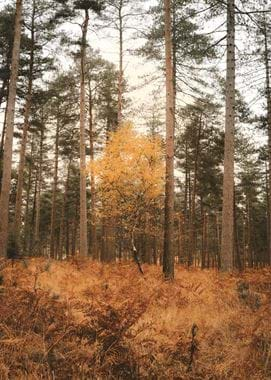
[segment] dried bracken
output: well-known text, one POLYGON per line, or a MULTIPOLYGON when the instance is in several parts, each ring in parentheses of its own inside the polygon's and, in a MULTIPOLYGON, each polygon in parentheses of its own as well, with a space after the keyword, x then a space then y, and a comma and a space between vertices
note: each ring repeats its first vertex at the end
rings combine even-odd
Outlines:
POLYGON ((269 379, 271 375, 271 318, 270 314, 271 288, 271 271, 267 269, 247 272, 242 275, 227 275, 209 271, 177 269, 175 282, 164 282, 158 268, 154 266, 144 266, 144 277, 140 276, 134 266, 129 264, 104 265, 86 260, 61 263, 35 259, 25 265, 20 262, 2 269, 3 283, 0 289, 0 379, 192 379, 269 379))

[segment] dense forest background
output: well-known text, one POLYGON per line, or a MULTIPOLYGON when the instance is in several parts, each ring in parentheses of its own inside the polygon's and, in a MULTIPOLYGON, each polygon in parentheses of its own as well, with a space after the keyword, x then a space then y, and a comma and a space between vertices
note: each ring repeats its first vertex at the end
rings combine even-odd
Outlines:
POLYGON ((32 0, 15 3, 11 1, 1 1, 0 22, 0 65, 1 144, 0 148, 1 170, 1 254, 10 256, 48 256, 59 259, 77 255, 88 256, 107 262, 132 258, 139 264, 172 261, 191 266, 233 268, 260 267, 270 263, 270 113, 270 12, 268 2, 200 1, 173 1, 169 8, 169 39, 165 38, 165 15, 163 2, 118 0, 98 1, 70 1, 32 0), (167 116, 165 120, 165 45, 167 54, 166 71, 171 98, 167 100, 167 116), (175 136, 174 157, 170 153, 170 123, 175 136), (20 48, 16 67, 14 51, 19 42, 20 48), (16 81, 17 85, 16 103, 11 88, 16 81), (166 152, 166 179, 164 183, 164 152, 166 152), (235 162, 234 187, 233 182, 233 154, 235 162), (175 171, 175 186, 173 182, 173 159, 175 171))
POLYGON ((0 0, 0 359, 0 379, 96 380, 270 380, 271 376, 271 94, 270 88, 271 16, 270 0, 0 0))

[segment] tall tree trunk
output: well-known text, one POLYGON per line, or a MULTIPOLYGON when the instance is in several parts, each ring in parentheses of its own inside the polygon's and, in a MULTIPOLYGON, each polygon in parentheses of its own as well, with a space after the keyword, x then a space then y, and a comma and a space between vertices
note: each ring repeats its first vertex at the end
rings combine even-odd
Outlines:
POLYGON ((61 215, 59 239, 59 258, 61 261, 63 257, 64 243, 64 239, 65 235, 64 231, 65 227, 65 214, 67 202, 67 199, 69 187, 70 174, 71 160, 70 160, 67 166, 67 174, 64 192, 63 204, 62 205, 61 215))
POLYGON ((240 253, 239 243, 238 224, 237 206, 236 203, 235 190, 234 192, 234 235, 235 251, 234 249, 235 255, 235 266, 239 269, 237 270, 242 271, 242 263, 240 253))
MULTIPOLYGON (((95 179, 94 172, 92 169, 90 174, 91 196, 91 205, 90 226, 91 248, 91 254, 93 258, 93 259, 97 259, 97 244, 96 221, 96 214, 95 183, 95 179)), ((92 162, 94 159, 94 141, 93 118, 93 104, 91 84, 89 80, 89 129, 90 151, 90 158, 92 162)))
POLYGON ((60 130, 59 121, 59 116, 57 116, 56 134, 55 141, 55 152, 54 173, 53 185, 52 194, 52 200, 51 217, 50 238, 50 256, 51 258, 55 258, 55 245, 56 235, 55 231, 56 227, 56 199, 58 183, 58 170, 59 148, 59 128, 60 130))
POLYGON ((220 223, 219 212, 216 212, 216 232, 217 250, 217 264, 219 270, 221 267, 221 238, 220 227, 220 223))
MULTIPOLYGON (((0 157, 1 159, 3 155, 4 141, 5 141, 6 125, 7 107, 5 107, 5 113, 3 126, 1 135, 0 150, 0 157)), ((1 91, 3 90, 3 85, 5 89, 7 85, 8 87, 8 81, 4 81, 3 82, 3 83, 1 91), (6 84, 4 83, 6 82, 6 84)), ((0 97, 0 107, 1 105, 3 100, 3 96, 1 99, 0 97)), ((8 93, 7 95, 7 102, 8 100, 8 93)))
POLYGON ((35 256, 41 255, 40 254, 41 250, 40 243, 40 213, 41 193, 42 177, 43 157, 43 144, 44 134, 44 130, 42 127, 40 138, 40 147, 39 158, 38 179, 38 187, 37 191, 36 208, 35 220, 34 231, 34 252, 35 256))
POLYGON ((72 256, 75 256, 76 254, 77 240, 78 222, 78 208, 79 208, 77 204, 76 203, 75 216, 73 221, 72 232, 72 245, 71 249, 72 253, 72 256))
POLYGON ((171 16, 171 0, 164 0, 165 31, 166 65, 166 167, 165 200, 165 221, 164 242, 163 265, 163 272, 166 279, 174 279, 174 244, 173 246, 174 238, 174 97, 173 74, 172 51, 172 39, 171 16))
POLYGON ((123 4, 123 0, 120 0, 119 3, 118 13, 119 21, 119 67, 118 88, 118 126, 120 125, 122 121, 123 101, 123 21, 122 12, 123 4))
POLYGON ((207 227, 206 220, 206 213, 204 212, 202 212, 202 217, 203 221, 202 228, 202 245, 201 262, 201 269, 205 269, 206 267, 206 248, 207 232, 206 225, 207 227))
MULTIPOLYGON (((4 100, 5 95, 5 91, 8 87, 9 80, 7 76, 3 81, 2 84, 0 91, 0 108, 4 100)), ((6 67, 6 69, 9 69, 10 62, 6 67)))
POLYGON ((198 168, 200 149, 200 143, 202 131, 202 116, 200 116, 198 134, 197 138, 195 154, 194 163, 194 177, 192 195, 192 199, 189 226, 189 247, 188 266, 191 266, 193 263, 193 258, 196 253, 196 218, 196 201, 198 173, 198 168))
POLYGON ((34 53, 35 37, 34 26, 36 9, 35 4, 35 0, 33 0, 33 6, 31 20, 30 58, 29 65, 29 69, 28 86, 25 106, 24 111, 24 119, 22 136, 21 143, 19 164, 18 173, 18 179, 16 196, 15 211, 15 233, 18 240, 19 240, 21 227, 22 199, 23 189, 24 175, 25 161, 27 141, 27 136, 29 128, 29 119, 31 110, 32 98, 33 79, 34 59, 34 53))
POLYGON ((89 15, 88 10, 85 10, 85 18, 82 29, 81 54, 81 64, 80 87, 80 255, 86 257, 88 254, 88 248, 87 225, 87 209, 86 186, 86 160, 85 123, 86 119, 85 100, 85 90, 86 68, 86 54, 87 34, 89 19, 89 15))
MULTIPOLYGON (((264 30, 265 50, 264 54, 265 58, 266 80, 266 90, 267 110, 267 114, 268 136, 268 146, 269 168, 269 175, 268 179, 269 185, 269 191, 270 193, 271 185, 271 99, 270 76, 269 59, 268 48, 268 43, 267 32, 266 19, 264 22, 264 30)), ((269 200, 268 205, 269 213, 268 228, 269 226, 268 236, 268 240, 269 244, 268 249, 268 262, 270 266, 271 264, 271 222, 270 218, 271 212, 271 197, 269 192, 269 200)))
POLYGON ((66 221, 66 234, 65 239, 66 239, 65 243, 65 247, 66 257, 68 258, 70 255, 70 222, 67 218, 66 221))
POLYGON ((33 164, 32 159, 33 161, 34 142, 34 138, 32 138, 31 145, 30 159, 28 176, 28 180, 26 196, 26 204, 24 216, 24 231, 23 250, 23 254, 26 254, 28 249, 29 233, 30 228, 29 217, 29 212, 30 196, 32 185, 32 176, 33 164))
POLYGON ((2 180, 3 172, 3 168, 4 150, 4 146, 6 130, 7 114, 7 108, 6 106, 5 111, 4 120, 2 133, 1 137, 0 148, 0 193, 1 195, 2 180))
POLYGON ((265 162, 265 188, 266 206, 267 204, 266 213, 266 219, 267 221, 266 226, 267 246, 265 257, 265 261, 264 259, 265 264, 269 264, 270 258, 269 251, 271 251, 269 247, 270 247, 270 240, 271 236, 270 231, 270 222, 271 224, 270 213, 271 209, 270 206, 271 206, 269 202, 270 202, 270 197, 271 195, 269 189, 269 171, 268 166, 271 168, 270 164, 268 165, 267 166, 267 162, 265 162))
POLYGON ((183 262, 184 256, 184 220, 183 215, 184 214, 180 213, 178 219, 178 262, 179 264, 183 262))
POLYGON ((0 218, 1 222, 0 227, 0 256, 6 256, 8 233, 9 203, 11 181, 12 159, 13 136, 14 126, 15 107, 17 82, 19 61, 21 34, 21 20, 23 0, 17 0, 16 3, 14 38, 11 68, 11 74, 9 88, 9 94, 7 106, 7 112, 6 133, 4 151, 3 174, 0 201, 0 218))
POLYGON ((251 211, 250 200, 248 199, 246 200, 247 222, 247 243, 248 261, 248 265, 251 269, 252 268, 254 263, 252 250, 251 241, 251 211))
POLYGON ((231 271, 233 267, 234 237, 234 172, 234 144, 235 110, 235 0, 228 0, 227 9, 227 66, 226 89, 226 109, 225 132, 224 165, 223 192, 222 230, 221 257, 221 269, 224 271, 231 271))
MULTIPOLYGON (((38 179, 39 173, 38 168, 35 173, 34 192, 33 196, 34 202, 33 200, 33 205, 30 222, 29 224, 30 226, 34 226, 36 213, 37 205, 37 201, 38 183, 38 179)), ((29 231, 28 237, 28 241, 27 245, 28 247, 28 251, 31 252, 31 256, 35 255, 34 254, 34 232, 32 228, 30 228, 29 231)))

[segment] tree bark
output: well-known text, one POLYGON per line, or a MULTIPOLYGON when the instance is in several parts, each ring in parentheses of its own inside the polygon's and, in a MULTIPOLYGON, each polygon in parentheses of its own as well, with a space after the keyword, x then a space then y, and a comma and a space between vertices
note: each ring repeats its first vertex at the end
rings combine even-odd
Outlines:
POLYGON ((0 201, 0 218, 1 222, 0 227, 0 256, 6 256, 8 233, 9 202, 11 181, 12 159, 13 136, 14 126, 15 107, 17 82, 20 50, 21 32, 21 21, 23 0, 17 0, 16 3, 15 26, 14 31, 14 38, 11 68, 11 74, 9 88, 9 94, 7 106, 7 114, 6 133, 4 151, 3 174, 0 201))
POLYGON ((18 173, 18 177, 16 197, 15 210, 15 233, 18 240, 19 240, 21 227, 22 199, 24 176, 25 161, 27 141, 27 136, 29 128, 29 121, 31 109, 32 99, 33 78, 34 60, 34 53, 35 37, 34 26, 36 9, 35 4, 35 0, 33 0, 33 7, 31 19, 31 35, 30 52, 29 71, 28 86, 24 114, 23 132, 21 142, 20 155, 18 173))
POLYGON ((197 245, 196 242, 196 204, 197 186, 198 168, 200 148, 200 143, 202 131, 202 116, 201 114, 199 122, 199 126, 197 140, 195 149, 194 168, 194 177, 192 195, 192 199, 189 226, 189 247, 188 266, 191 266, 193 263, 193 259, 196 252, 197 245))
POLYGON ((118 88, 118 125, 119 127, 122 121, 123 101, 123 20, 122 16, 123 0, 120 0, 119 3, 118 13, 119 21, 119 67, 118 88))
POLYGON ((1 193, 2 181, 3 171, 3 167, 4 149, 5 138, 6 130, 7 112, 7 108, 6 106, 5 113, 3 127, 1 138, 0 149, 0 195, 1 193))
POLYGON ((242 263, 240 254, 239 243, 238 224, 237 205, 236 206, 235 190, 234 192, 234 232, 235 254, 235 266, 239 269, 237 270, 242 271, 242 263))
MULTIPOLYGON (((270 213, 271 209, 270 206, 271 206, 269 202, 270 202, 270 194, 271 196, 269 189, 269 166, 271 169, 271 165, 270 164, 268 165, 266 161, 265 163, 265 195, 267 207, 266 212, 266 219, 267 221, 266 226, 267 246, 266 252, 264 260, 264 263, 270 265, 270 257, 269 252, 271 252, 270 245, 270 240, 271 236, 270 231, 270 222, 271 224, 270 213)), ((271 153, 270 156, 271 158, 271 153)))
POLYGON ((34 145, 34 139, 32 138, 31 144, 30 161, 29 166, 28 179, 26 197, 26 204, 24 216, 24 231, 23 250, 23 254, 26 254, 28 250, 29 232, 30 228, 29 217, 29 210, 30 196, 32 185, 32 174, 33 166, 32 161, 33 157, 34 145))
POLYGON ((86 186, 86 153, 85 130, 86 113, 85 106, 85 90, 86 68, 86 48, 87 40, 86 42, 89 19, 89 15, 88 10, 85 10, 85 18, 82 29, 81 54, 81 64, 80 87, 80 255, 86 257, 88 254, 88 248, 87 225, 87 209, 86 186))
POLYGON ((62 260, 63 256, 64 244, 64 240, 65 218, 65 211, 66 209, 68 192, 69 188, 70 174, 71 160, 70 160, 67 166, 67 174, 64 192, 63 204, 62 205, 61 215, 59 239, 59 259, 62 260))
POLYGON ((220 227, 220 223, 219 212, 216 212, 216 231, 217 249, 217 264, 219 270, 221 267, 221 238, 220 227))
MULTIPOLYGON (((91 205, 90 226, 91 248, 91 254, 93 259, 97 259, 97 244, 96 221, 96 202, 95 177, 94 172, 92 169, 90 174, 91 196, 91 205)), ((93 104, 91 84, 89 80, 89 129, 90 151, 90 158, 92 162, 94 159, 94 141, 93 118, 93 104)))
POLYGON ((44 130, 42 127, 40 138, 40 146, 39 157, 38 178, 38 183, 36 205, 35 223, 34 228, 34 252, 35 256, 39 256, 41 251, 40 246, 40 213, 41 193, 42 176, 43 158, 43 144, 44 134, 44 130))
POLYGON ((224 163, 223 194, 222 227, 221 260, 221 269, 224 271, 231 271, 233 267, 234 239, 234 167, 234 140, 235 118, 235 0, 228 0, 227 9, 227 66, 226 89, 226 109, 225 132, 224 163))
POLYGON ((207 232, 206 225, 207 227, 206 220, 206 213, 204 212, 202 212, 203 221, 202 230, 202 245, 201 262, 201 269, 205 269, 206 267, 206 244, 207 236, 206 238, 207 232))
POLYGON ((172 51, 172 39, 171 16, 171 0, 164 0, 165 33, 165 45, 166 67, 166 162, 165 195, 165 220, 164 241, 163 264, 163 272, 166 279, 174 279, 174 244, 173 246, 174 238, 174 97, 173 74, 172 51))
MULTIPOLYGON (((270 193, 271 185, 271 99, 270 76, 269 59, 268 50, 268 43, 267 34, 266 19, 264 22, 264 34, 265 48, 264 55, 265 59, 266 79, 266 90, 267 110, 267 114, 268 136, 268 152, 269 172, 268 180, 269 184, 269 191, 270 193)), ((268 262, 270 266, 271 264, 271 222, 270 218, 271 212, 271 197, 269 192, 268 207, 269 211, 268 230, 268 262)))
MULTIPOLYGON (((6 129, 6 121, 7 111, 7 107, 5 107, 5 113, 3 126, 1 135, 0 150, 0 158, 2 158, 3 154, 4 145, 6 129)), ((4 87, 8 86, 8 81, 5 81, 3 83, 1 91, 2 91, 3 87, 6 88, 4 87), (4 84, 5 82, 7 83, 5 84, 4 84)), ((0 98, 0 107, 2 103, 2 100, 4 99, 0 98)), ((7 95, 7 102, 8 100, 8 93, 7 95)))
POLYGON ((55 141, 55 152, 54 173, 53 185, 52 194, 52 201, 51 216, 50 237, 50 256, 51 258, 55 258, 55 241, 56 233, 55 235, 56 221, 56 198, 58 183, 58 167, 59 145, 59 130, 60 128, 59 123, 59 119, 58 121, 59 116, 57 116, 56 134, 55 141))

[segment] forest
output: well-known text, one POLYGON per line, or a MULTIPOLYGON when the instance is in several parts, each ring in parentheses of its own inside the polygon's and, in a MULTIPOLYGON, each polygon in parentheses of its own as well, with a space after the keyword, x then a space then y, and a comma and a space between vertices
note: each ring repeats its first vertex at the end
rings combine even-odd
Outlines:
POLYGON ((0 380, 27 379, 162 380, 239 379, 267 380, 271 378, 271 57, 271 0, 0 0, 0 380))

